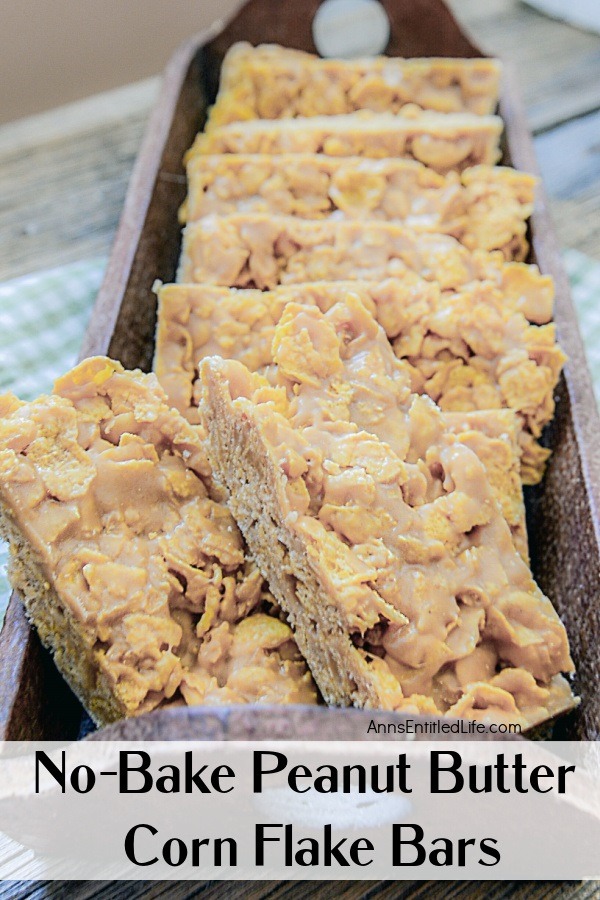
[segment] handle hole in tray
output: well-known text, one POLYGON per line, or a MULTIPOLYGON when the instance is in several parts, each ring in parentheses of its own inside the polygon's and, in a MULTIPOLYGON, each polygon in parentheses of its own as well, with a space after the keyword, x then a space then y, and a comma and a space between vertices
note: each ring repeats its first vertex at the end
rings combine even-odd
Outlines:
POLYGON ((312 23, 312 35, 316 49, 322 57, 331 57, 352 58, 362 56, 375 56, 383 53, 388 45, 391 33, 391 26, 387 12, 378 0, 326 0, 319 6, 312 23))

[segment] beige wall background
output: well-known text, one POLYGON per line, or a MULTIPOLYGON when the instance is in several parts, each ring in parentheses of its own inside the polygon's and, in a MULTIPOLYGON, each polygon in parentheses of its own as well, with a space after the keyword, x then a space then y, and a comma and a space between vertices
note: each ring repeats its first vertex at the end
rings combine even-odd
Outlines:
POLYGON ((10 121, 160 73, 174 49, 187 37, 207 27, 218 18, 227 16, 240 4, 239 0, 94 0, 0 0, 0 122, 10 121))

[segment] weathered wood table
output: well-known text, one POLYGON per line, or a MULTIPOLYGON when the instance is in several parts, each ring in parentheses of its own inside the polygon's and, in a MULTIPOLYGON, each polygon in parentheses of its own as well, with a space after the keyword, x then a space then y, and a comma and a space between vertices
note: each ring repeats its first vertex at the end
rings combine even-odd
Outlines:
MULTIPOLYGON (((0 281, 29 272, 108 252, 122 207, 129 175, 158 86, 156 78, 0 128, 0 281)), ((600 36, 585 33, 544 17, 513 0, 449 0, 454 12, 482 46, 516 64, 560 240, 564 246, 577 248, 600 261, 600 36)), ((0 900, 16 898, 137 898, 242 897, 250 899, 293 900, 308 896, 339 900, 406 897, 435 899, 452 897, 520 898, 573 897, 584 900, 600 896, 598 883, 572 884, 484 882, 480 883, 310 882, 152 883, 11 883, 0 886, 0 900)))
MULTIPOLYGON (((0 127, 0 280, 94 255, 108 252, 114 235, 134 158, 158 87, 156 78, 61 109, 0 127)), ((541 168, 553 205, 554 216, 561 242, 600 259, 600 36, 585 33, 544 17, 513 0, 449 0, 458 18, 468 25, 477 42, 516 64, 536 142, 541 168)))

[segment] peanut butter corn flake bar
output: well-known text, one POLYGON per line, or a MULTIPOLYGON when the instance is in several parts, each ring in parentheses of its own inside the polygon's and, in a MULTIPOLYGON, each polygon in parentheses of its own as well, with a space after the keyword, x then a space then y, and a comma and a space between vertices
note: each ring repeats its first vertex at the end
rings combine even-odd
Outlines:
MULTIPOLYGON (((420 290, 418 284, 394 281, 379 284, 326 282, 279 288, 272 292, 236 291, 205 285, 166 285, 158 289, 159 303, 155 361, 155 370, 171 402, 192 422, 200 421, 197 406, 201 390, 197 375, 202 358, 211 355, 240 360, 251 370, 268 374, 273 361, 272 344, 275 328, 287 303, 295 301, 317 306, 323 313, 350 295, 358 297, 365 307, 396 336, 406 327, 428 329, 421 321, 430 306, 436 311, 435 288, 422 281, 420 290)), ((486 412, 475 413, 476 403, 464 403, 465 414, 456 414, 464 430, 483 431, 478 448, 520 551, 527 557, 527 539, 520 477, 521 450, 516 441, 524 442, 520 421, 511 411, 482 407, 486 412)), ((414 382, 412 367, 407 366, 407 380, 414 382)))
POLYGON ((535 178, 508 168, 480 166, 465 170, 461 175, 451 172, 444 176, 414 161, 395 159, 378 160, 350 158, 335 159, 321 155, 224 155, 195 157, 188 166, 189 195, 181 211, 181 221, 196 221, 206 215, 227 215, 239 212, 254 212, 296 216, 309 219, 377 219, 405 224, 414 230, 450 234, 470 249, 501 250, 507 260, 523 260, 529 251, 526 238, 527 222, 532 210, 535 178))
POLYGON ((444 114, 407 108, 400 115, 355 113, 349 115, 275 121, 259 120, 230 124, 198 135, 186 156, 186 163, 198 155, 234 153, 239 154, 322 154, 335 157, 400 158, 416 160, 441 173, 464 169, 481 164, 494 165, 500 158, 499 142, 502 129, 502 120, 494 116, 479 117, 468 114, 444 114))
POLYGON ((24 404, 9 394, 0 399, 0 529, 11 546, 10 575, 44 644, 51 649, 59 668, 98 724, 143 712, 164 703, 315 702, 314 688, 287 625, 269 612, 273 605, 257 567, 247 560, 242 537, 213 484, 200 432, 169 406, 154 376, 125 372, 120 364, 101 358, 87 360, 57 382, 54 395, 24 404))
POLYGON ((261 45, 255 48, 244 41, 230 47, 222 63, 219 94, 210 114, 208 128, 240 120, 335 115, 361 109, 398 112, 407 102, 444 113, 464 111, 480 114, 492 113, 497 103, 501 68, 498 60, 437 58, 409 59, 384 57, 351 60, 321 59, 311 54, 274 45, 261 45))
POLYGON ((490 281, 499 287, 510 308, 520 311, 531 323, 544 324, 551 320, 554 294, 553 280, 548 276, 542 276, 536 266, 522 263, 507 263, 500 252, 470 251, 448 234, 421 234, 404 226, 388 222, 310 221, 285 216, 275 217, 262 214, 237 214, 228 216, 210 216, 186 227, 177 278, 178 282, 215 284, 230 287, 255 287, 261 290, 305 282, 355 280, 378 281, 391 277, 402 279, 409 273, 419 274, 426 281, 437 282, 441 290, 455 290, 476 281, 490 281))
POLYGON ((483 465, 469 447, 444 428, 443 415, 427 397, 412 395, 403 366, 394 356, 386 336, 361 303, 351 298, 323 314, 315 307, 289 304, 276 328, 273 346, 277 383, 251 373, 240 363, 211 357, 202 363, 204 415, 208 426, 210 459, 220 480, 227 485, 233 513, 273 591, 294 624, 298 641, 327 702, 469 717, 484 722, 517 722, 527 728, 577 704, 562 673, 573 670, 565 631, 550 602, 542 595, 513 545, 509 529, 495 501, 483 465))

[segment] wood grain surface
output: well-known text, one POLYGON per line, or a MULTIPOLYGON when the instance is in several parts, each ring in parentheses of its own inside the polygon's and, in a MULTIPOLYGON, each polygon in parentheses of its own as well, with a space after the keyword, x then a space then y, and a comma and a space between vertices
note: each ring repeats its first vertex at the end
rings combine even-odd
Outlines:
POLYGON ((73 882, 65 883, 37 882, 26 885, 8 882, 0 887, 0 900, 73 900, 186 900, 197 897, 203 900, 230 900, 240 898, 244 900, 304 900, 311 897, 320 900, 508 900, 555 900, 575 897, 579 900, 598 900, 598 884, 594 882, 493 882, 409 882, 387 881, 335 882, 312 882, 240 881, 236 882, 73 882))
POLYGON ((120 215, 131 171, 160 81, 153 79, 134 87, 116 91, 0 128, 0 280, 96 255, 108 253, 120 215))
MULTIPOLYGON (((159 85, 156 78, 66 108, 0 127, 0 280, 85 257, 109 251, 119 219, 132 166, 159 85)), ((542 174, 546 177, 558 236, 563 247, 577 247, 600 260, 600 150, 598 110, 600 106, 600 38, 546 18, 514 0, 451 0, 451 7, 478 42, 514 62, 525 99, 530 125, 539 138, 542 174), (594 171, 584 185, 577 181, 582 157, 594 171), (579 141, 576 157, 571 152, 573 139, 579 141)))
POLYGON ((545 131, 600 107, 600 36, 567 26, 559 21, 546 17, 515 0, 447 0, 459 21, 465 23, 479 46, 512 62, 516 67, 527 110, 530 127, 534 133, 545 131))
POLYGON ((105 882, 76 882, 64 883, 38 882, 25 885, 7 882, 0 886, 0 900, 52 900, 153 900, 190 900, 195 897, 204 900, 229 900, 236 898, 251 900, 303 900, 310 897, 319 900, 485 900, 556 900, 573 896, 580 900, 598 900, 598 885, 593 882, 565 882, 561 884, 550 882, 484 882, 477 884, 466 882, 405 882, 383 881, 340 882, 304 881, 282 883, 274 881, 250 882, 225 883, 219 882, 133 882, 127 883, 105 882))

